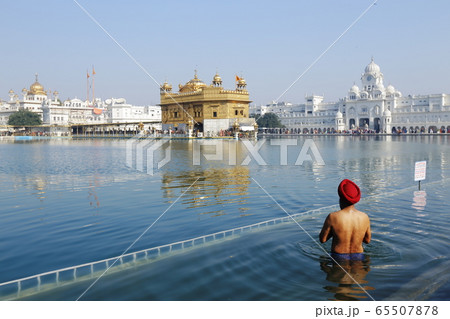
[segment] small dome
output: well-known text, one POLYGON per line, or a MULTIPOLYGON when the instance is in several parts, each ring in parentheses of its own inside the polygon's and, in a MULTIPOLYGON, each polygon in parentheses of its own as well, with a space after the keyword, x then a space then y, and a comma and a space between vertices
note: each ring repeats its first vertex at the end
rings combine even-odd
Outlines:
POLYGON ((390 116, 391 116, 391 112, 387 109, 386 109, 383 114, 383 116, 387 117, 390 116))
POLYGON ((240 79, 238 82, 238 84, 242 85, 246 85, 246 83, 245 79, 241 78, 240 79))
POLYGON ((343 116, 343 114, 339 111, 338 111, 335 116, 337 118, 342 118, 343 116))
POLYGON ((167 92, 171 91, 172 89, 172 85, 170 85, 166 80, 161 87, 161 89, 167 92))
POLYGON ((183 86, 180 85, 179 93, 191 92, 194 92, 202 90, 204 87, 208 87, 207 86, 202 80, 198 79, 196 71, 195 74, 194 79, 192 79, 189 81, 183 86))
POLYGON ((394 86, 390 85, 388 85, 388 87, 386 89, 386 93, 390 94, 394 94, 396 90, 395 90, 394 86))
POLYGON ((14 94, 14 92, 11 88, 9 91, 9 94, 14 94))
POLYGON ((213 86, 220 87, 222 86, 222 80, 219 74, 218 73, 217 71, 213 79, 212 84, 213 86))
POLYGON ((365 69, 365 73, 371 73, 373 74, 380 73, 380 67, 374 62, 373 57, 371 61, 371 62, 367 65, 365 69))
POLYGON ((222 80, 218 73, 216 73, 213 79, 214 82, 221 82, 222 80))
POLYGON ((352 86, 350 90, 350 92, 355 93, 357 93, 358 94, 360 90, 359 89, 359 88, 356 84, 352 86))

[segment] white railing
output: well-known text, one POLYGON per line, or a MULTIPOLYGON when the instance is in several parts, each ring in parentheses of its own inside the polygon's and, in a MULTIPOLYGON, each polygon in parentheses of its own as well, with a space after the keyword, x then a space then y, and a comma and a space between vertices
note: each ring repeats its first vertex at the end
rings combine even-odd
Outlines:
POLYGON ((11 281, 0 283, 0 300, 11 300, 26 296, 79 281, 95 278, 106 270, 110 272, 118 271, 144 263, 174 252, 207 244, 217 241, 237 236, 245 232, 255 230, 272 225, 289 222, 292 222, 292 218, 298 218, 306 215, 323 211, 328 211, 336 205, 332 205, 289 216, 269 220, 245 226, 235 228, 210 234, 186 240, 159 246, 102 260, 69 267, 43 273, 11 281))

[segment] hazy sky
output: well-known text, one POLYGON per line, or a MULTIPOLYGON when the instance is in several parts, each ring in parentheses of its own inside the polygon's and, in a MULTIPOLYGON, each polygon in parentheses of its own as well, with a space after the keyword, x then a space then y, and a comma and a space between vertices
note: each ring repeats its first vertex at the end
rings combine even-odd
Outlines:
MULTIPOLYGON (((158 82, 168 81, 175 89, 192 78, 196 68, 200 79, 209 84, 217 70, 222 77, 225 88, 235 88, 234 75, 241 75, 247 80, 250 97, 256 104, 265 104, 277 98, 374 0, 254 1, 135 1, 97 1, 77 0, 158 82)), ((34 74, 39 72, 39 81, 47 89, 60 91, 60 99, 86 97, 86 71, 95 66, 96 75, 95 90, 98 98, 125 97, 130 104, 145 105, 159 103, 159 87, 71 0, 42 0, 38 1, 6 0, 1 3, 0 35, 1 39, 0 98, 7 100, 10 88, 19 93, 34 82, 34 74)), ((379 0, 357 24, 303 77, 279 100, 301 103, 307 93, 325 94, 325 101, 333 101, 345 96, 354 82, 360 85, 360 76, 373 55, 385 78, 385 85, 392 84, 404 94, 450 93, 450 0, 379 0)))

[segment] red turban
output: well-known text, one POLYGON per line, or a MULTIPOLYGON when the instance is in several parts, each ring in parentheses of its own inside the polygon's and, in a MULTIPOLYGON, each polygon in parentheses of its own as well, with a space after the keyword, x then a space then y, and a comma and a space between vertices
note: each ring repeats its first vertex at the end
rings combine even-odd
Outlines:
POLYGON ((339 184, 338 190, 339 198, 344 199, 348 202, 352 204, 356 203, 360 200, 361 194, 359 187, 353 182, 351 180, 345 179, 339 184))

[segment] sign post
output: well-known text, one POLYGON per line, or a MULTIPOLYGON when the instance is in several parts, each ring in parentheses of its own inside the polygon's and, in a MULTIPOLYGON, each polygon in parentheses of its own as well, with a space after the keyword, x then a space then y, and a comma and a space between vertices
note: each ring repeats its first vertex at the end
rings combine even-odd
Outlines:
POLYGON ((420 189, 420 182, 426 178, 426 161, 417 161, 419 162, 415 162, 415 167, 414 180, 419 182, 418 187, 419 191, 420 189))

